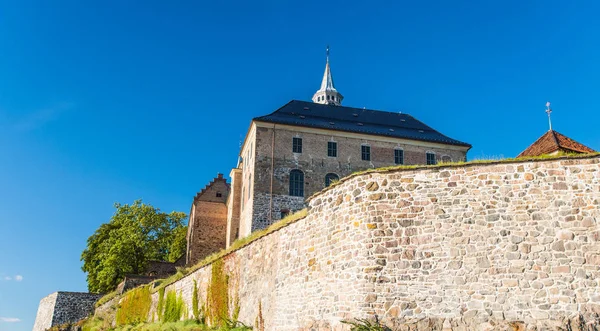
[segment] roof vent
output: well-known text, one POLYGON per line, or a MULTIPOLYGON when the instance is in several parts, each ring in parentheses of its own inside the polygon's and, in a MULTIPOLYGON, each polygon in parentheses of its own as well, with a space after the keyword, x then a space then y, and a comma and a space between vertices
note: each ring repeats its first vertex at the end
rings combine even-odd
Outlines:
POLYGON ((424 133, 424 131, 422 130, 417 130, 421 133, 424 133))
POLYGON ((390 132, 394 132, 395 130, 391 128, 389 130, 390 132))
POLYGON ((309 107, 304 107, 304 110, 309 110, 309 107))
POLYGON ((303 119, 306 117, 303 115, 298 116, 302 119, 303 119))
POLYGON ((360 116, 356 113, 353 113, 354 118, 355 117, 356 117, 360 116))
POLYGON ((402 122, 403 122, 407 121, 404 119, 399 120, 402 122))
POLYGON ((297 113, 293 112, 290 114, 294 115, 297 113))
POLYGON ((335 123, 333 122, 329 122, 330 125, 335 125, 335 123))
POLYGON ((359 123, 361 122, 357 123, 358 126, 363 126, 363 123, 359 123))

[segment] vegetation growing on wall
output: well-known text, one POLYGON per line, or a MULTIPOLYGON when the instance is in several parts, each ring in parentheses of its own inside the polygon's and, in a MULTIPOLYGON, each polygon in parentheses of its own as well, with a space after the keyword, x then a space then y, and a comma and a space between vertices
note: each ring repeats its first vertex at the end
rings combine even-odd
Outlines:
POLYGON ((158 292, 158 299, 156 313, 159 322, 163 320, 164 302, 164 296, 165 290, 164 288, 160 288, 158 292))
POLYGON ((215 261, 212 265, 210 282, 207 289, 207 321, 214 326, 222 326, 229 317, 229 306, 228 283, 228 278, 224 271, 224 261, 221 259, 215 261))
POLYGON ((146 321, 151 307, 151 295, 148 286, 141 286, 126 293, 126 294, 119 304, 116 315, 116 324, 121 325, 138 324, 146 321))
POLYGON ((351 325, 350 331, 391 331, 391 329, 382 324, 379 320, 377 316, 375 316, 375 320, 371 321, 366 319, 357 319, 354 321, 349 321, 341 320, 342 323, 351 325))
POLYGON ((165 305, 163 315, 162 322, 176 322, 181 320, 184 314, 185 310, 184 303, 181 295, 177 295, 175 291, 169 291, 166 296, 165 305))
POLYGON ((199 306, 198 291, 197 282, 195 279, 193 282, 192 307, 192 311, 193 315, 196 320, 199 320, 199 306))
POLYGON ((210 327, 196 320, 188 320, 173 322, 142 323, 134 325, 119 326, 115 328, 111 327, 109 323, 97 318, 93 317, 73 325, 66 325, 52 328, 51 331, 75 331, 75 330, 90 331, 172 331, 248 331, 253 329, 238 322, 234 322, 230 324, 219 327, 210 327))
POLYGON ((193 272, 216 261, 233 252, 238 250, 263 237, 297 221, 307 216, 307 210, 306 208, 287 216, 281 220, 269 226, 268 228, 253 232, 248 236, 237 240, 228 248, 215 253, 208 256, 193 266, 180 271, 176 274, 169 277, 164 280, 160 281, 159 289, 174 283, 193 272))

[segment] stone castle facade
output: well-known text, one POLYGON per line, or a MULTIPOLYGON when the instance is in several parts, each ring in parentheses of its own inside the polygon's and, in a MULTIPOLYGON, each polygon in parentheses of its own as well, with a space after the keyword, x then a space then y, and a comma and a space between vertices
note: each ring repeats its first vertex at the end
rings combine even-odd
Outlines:
POLYGON ((187 264, 193 264, 211 253, 227 247, 235 240, 249 235, 253 232, 265 228, 289 214, 305 207, 306 198, 345 176, 357 171, 400 164, 413 165, 466 160, 466 154, 471 146, 443 135, 408 114, 395 113, 341 106, 343 98, 334 85, 328 56, 320 89, 314 95, 311 102, 293 100, 270 114, 253 119, 240 151, 239 163, 230 173, 231 183, 226 183, 221 174, 194 199, 189 224, 188 235, 187 264))

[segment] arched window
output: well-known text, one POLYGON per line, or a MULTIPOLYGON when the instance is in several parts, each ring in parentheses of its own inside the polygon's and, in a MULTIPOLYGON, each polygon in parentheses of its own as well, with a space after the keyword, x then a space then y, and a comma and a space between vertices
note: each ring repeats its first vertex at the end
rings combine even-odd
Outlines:
POLYGON ((292 196, 296 196, 303 197, 304 195, 304 175, 302 171, 295 169, 290 172, 289 187, 289 195, 292 196))
POLYGON ((338 181, 339 181, 339 176, 334 173, 328 173, 325 177, 325 185, 326 187, 330 186, 333 182, 338 181))

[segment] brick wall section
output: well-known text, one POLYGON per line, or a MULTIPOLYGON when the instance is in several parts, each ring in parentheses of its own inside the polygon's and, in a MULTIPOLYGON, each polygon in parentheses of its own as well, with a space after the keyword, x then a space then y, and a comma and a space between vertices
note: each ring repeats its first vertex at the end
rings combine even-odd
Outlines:
POLYGON ((228 247, 238 238, 240 231, 241 195, 242 183, 242 169, 235 168, 230 172, 231 184, 231 188, 227 203, 227 207, 228 211, 227 216, 227 223, 226 246, 228 247))
MULTIPOLYGON (((393 171, 355 176, 311 198, 307 217, 258 240, 226 257, 225 265, 231 280, 229 290, 232 298, 239 292, 241 309, 239 317, 244 323, 253 325, 261 302, 266 330, 350 330, 340 319, 378 316, 390 327, 397 329, 409 323, 413 330, 511 330, 511 323, 517 321, 529 329, 554 329, 574 315, 583 314, 590 322, 600 311, 599 281, 600 277, 600 157, 393 171)), ((201 297, 205 297, 211 271, 210 264, 166 288, 181 292, 190 312, 194 278, 198 281, 201 297)), ((158 293, 152 297, 156 305, 158 293)))
POLYGON ((227 222, 227 207, 225 203, 229 192, 229 187, 222 175, 218 176, 204 189, 195 197, 190 214, 190 220, 188 224, 186 263, 188 265, 192 265, 207 256, 221 249, 224 249, 226 244, 227 222))
POLYGON ((56 292, 41 300, 33 330, 36 331, 42 331, 53 326, 76 322, 90 315, 94 310, 94 303, 102 296, 97 294, 73 292, 56 292))

